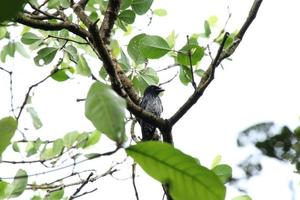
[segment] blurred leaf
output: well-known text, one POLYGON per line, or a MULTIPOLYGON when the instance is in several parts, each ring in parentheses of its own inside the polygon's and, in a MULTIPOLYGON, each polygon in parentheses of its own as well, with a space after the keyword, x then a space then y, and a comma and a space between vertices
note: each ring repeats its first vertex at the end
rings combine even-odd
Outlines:
POLYGON ((65 147, 68 149, 69 149, 74 145, 77 140, 77 139, 79 136, 80 135, 78 131, 72 131, 74 132, 70 132, 66 134, 63 138, 63 142, 65 147))
POLYGON ((16 47, 15 46, 15 42, 9 42, 7 45, 7 54, 12 57, 14 57, 16 47))
POLYGON ((42 141, 38 138, 37 140, 28 142, 26 146, 25 152, 28 154, 25 156, 29 157, 37 153, 42 143, 42 141))
POLYGON ((77 138, 76 148, 84 148, 84 147, 88 140, 88 135, 89 137, 88 133, 84 132, 80 134, 77 138))
POLYGON ((140 41, 140 50, 145 58, 156 59, 157 59, 163 56, 169 52, 171 50, 168 44, 164 39, 159 36, 155 36, 145 35, 140 41))
POLYGON ((77 65, 76 66, 76 72, 81 75, 85 76, 89 76, 91 75, 91 71, 89 66, 86 60, 83 55, 80 55, 78 61, 77 65))
POLYGON ((136 14, 141 15, 145 14, 150 8, 153 2, 153 0, 133 0, 131 4, 131 6, 133 10, 136 14))
POLYGON ((222 156, 221 155, 217 155, 212 162, 211 168, 213 168, 220 164, 221 160, 222 160, 222 156))
POLYGON ((111 51, 111 52, 114 57, 118 57, 120 53, 120 47, 118 41, 113 39, 113 41, 112 39, 110 43, 111 51))
POLYGON ((189 85, 187 84, 190 83, 192 79, 191 78, 191 71, 188 67, 184 66, 180 66, 179 78, 181 82, 185 85, 189 85))
POLYGON ((120 10, 124 10, 128 8, 131 4, 132 2, 132 0, 122 0, 121 3, 120 10))
POLYGON ((39 37, 33 33, 29 32, 25 32, 22 36, 21 41, 23 43, 29 45, 34 43, 38 41, 40 41, 43 39, 39 37))
MULTIPOLYGON (((17 142, 13 142, 12 147, 15 152, 20 152, 20 149, 17 142)), ((1 198, 0 197, 0 199, 1 199, 1 198)))
POLYGON ((177 36, 175 33, 174 29, 166 39, 167 42, 171 50, 172 49, 174 48, 177 36))
POLYGON ((127 51, 129 55, 133 60, 136 64, 141 64, 146 62, 147 60, 143 55, 140 50, 140 46, 141 40, 147 35, 145 34, 140 34, 138 35, 137 35, 131 39, 127 47, 127 51))
POLYGON ((218 21, 218 20, 217 16, 210 16, 207 21, 209 22, 207 23, 211 26, 210 27, 216 26, 216 25, 218 21))
POLYGON ((56 139, 53 143, 51 148, 47 148, 43 149, 42 153, 41 151, 40 159, 44 160, 48 160, 53 158, 57 156, 63 151, 64 145, 63 140, 61 139, 56 139))
POLYGON ((119 61, 120 65, 121 65, 124 72, 128 72, 131 67, 130 63, 128 58, 122 49, 121 50, 121 59, 119 61))
POLYGON ((191 55, 191 61, 192 65, 196 65, 202 58, 204 55, 204 49, 198 45, 190 44, 191 45, 186 45, 182 48, 179 51, 177 58, 177 62, 182 65, 189 66, 190 66, 190 58, 188 54, 190 51, 191 55))
POLYGON ((64 69, 59 69, 61 70, 57 70, 53 75, 52 73, 51 78, 59 82, 61 82, 69 79, 70 78, 66 72, 68 71, 66 69, 62 70, 64 69))
POLYGON ((142 94, 146 88, 147 87, 150 85, 154 85, 158 84, 159 80, 158 76, 155 70, 149 67, 146 68, 142 70, 138 72, 140 73, 138 74, 134 77, 132 82, 133 82, 134 87, 142 94))
POLYGON ((212 170, 220 179, 224 184, 228 182, 228 180, 229 182, 232 176, 232 168, 228 165, 224 164, 220 164, 220 165, 215 166, 212 170))
POLYGON ((31 200, 43 200, 41 196, 38 196, 36 195, 32 197, 31 200))
POLYGON ((206 20, 204 22, 204 33, 206 38, 210 38, 209 37, 211 33, 211 30, 209 22, 206 20))
POLYGON ((26 110, 30 115, 34 126, 35 128, 36 129, 40 129, 42 126, 43 125, 37 113, 33 107, 27 107, 26 110))
POLYGON ((62 199, 64 194, 64 190, 62 189, 52 192, 50 192, 49 196, 45 199, 47 200, 58 200, 62 199))
POLYGON ((21 55, 26 58, 30 58, 30 56, 26 51, 22 44, 20 42, 16 42, 15 44, 15 48, 17 52, 21 55))
POLYGON ((201 69, 198 69, 193 72, 200 77, 202 77, 204 75, 205 71, 201 69))
POLYGON ((68 53, 67 54, 70 60, 74 62, 78 62, 78 54, 77 50, 74 46, 70 45, 69 45, 65 47, 64 46, 64 50, 68 53))
POLYGON ((95 131, 91 133, 88 137, 87 141, 84 146, 84 148, 86 148, 93 145, 97 144, 100 138, 101 134, 99 131, 95 130, 95 131))
POLYGON ((164 9, 157 9, 153 10, 153 13, 158 16, 163 17, 161 16, 166 16, 167 15, 167 11, 164 9))
POLYGON ((6 199, 6 195, 5 192, 6 188, 9 184, 7 182, 0 180, 0 199, 6 199))
POLYGON ((106 78, 108 75, 104 67, 102 66, 99 72, 99 76, 104 80, 106 80, 106 78))
POLYGON ((4 26, 0 26, 0 40, 4 38, 5 38, 7 31, 6 27, 4 26))
POLYGON ((46 47, 42 49, 41 49, 37 52, 37 56, 34 59, 35 64, 38 66, 46 65, 47 64, 51 63, 55 56, 58 50, 57 48, 51 47, 46 47))
POLYGON ((104 84, 100 82, 96 82, 90 87, 85 103, 85 115, 93 124, 99 131, 105 134, 112 140, 117 142, 118 144, 122 144, 126 140, 124 119, 125 113, 126 104, 125 100, 116 94, 109 86, 104 84))
POLYGON ((49 0, 48 4, 48 8, 50 9, 57 8, 60 6, 60 0, 49 0))
POLYGON ((8 50, 7 45, 3 47, 0 55, 1 61, 2 62, 4 63, 6 61, 6 57, 8 54, 8 50))
POLYGON ((243 195, 236 197, 231 200, 252 200, 252 198, 250 196, 246 195, 243 195))
POLYGON ((12 20, 16 17, 18 13, 22 11, 26 2, 27 1, 19 0, 10 0, 8 1, 2 2, 0 8, 0 23, 4 22, 5 21, 12 20))
POLYGON ((128 24, 130 24, 134 23, 136 15, 135 14, 132 10, 123 10, 125 11, 121 11, 121 12, 118 17, 118 18, 128 24))
POLYGON ((0 157, 10 143, 11 139, 14 135, 18 125, 17 121, 14 118, 10 117, 5 117, 0 120, 0 157))
POLYGON ((131 146, 126 149, 127 154, 133 158, 149 175, 164 184, 168 184, 171 196, 175 199, 196 200, 194 199, 217 200, 223 200, 225 197, 225 188, 215 173, 200 165, 196 159, 183 153, 167 143, 155 142, 144 142, 131 146))
POLYGON ((7 186, 5 192, 7 198, 14 198, 20 196, 24 191, 26 189, 28 178, 27 174, 25 170, 20 169, 16 174, 14 179, 12 183, 8 185, 7 186))

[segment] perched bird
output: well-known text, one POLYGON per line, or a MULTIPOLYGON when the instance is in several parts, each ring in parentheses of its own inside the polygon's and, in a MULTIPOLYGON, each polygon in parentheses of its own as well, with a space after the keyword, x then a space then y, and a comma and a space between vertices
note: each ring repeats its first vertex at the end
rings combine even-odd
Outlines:
MULTIPOLYGON (((154 85, 150 85, 145 89, 144 94, 144 95, 140 104, 141 107, 145 110, 152 113, 157 116, 160 117, 160 116, 163 111, 163 109, 159 94, 164 91, 163 89, 159 87, 154 85)), ((156 129, 157 128, 153 125, 140 119, 139 122, 141 127, 142 135, 142 141, 145 141, 152 140, 156 129)))

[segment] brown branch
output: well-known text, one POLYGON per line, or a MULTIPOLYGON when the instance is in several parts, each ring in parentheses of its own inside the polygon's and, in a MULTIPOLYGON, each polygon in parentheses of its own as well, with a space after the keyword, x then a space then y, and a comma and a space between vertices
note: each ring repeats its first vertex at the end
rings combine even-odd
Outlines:
POLYGON ((44 40, 48 39, 49 38, 53 38, 63 40, 70 42, 74 42, 75 43, 84 45, 88 45, 90 43, 84 42, 82 42, 67 38, 60 37, 51 35, 48 35, 44 40))
POLYGON ((16 22, 30 27, 48 31, 59 31, 65 29, 66 29, 73 33, 74 34, 79 36, 86 40, 90 35, 87 31, 83 29, 79 26, 75 24, 68 22, 64 21, 66 22, 53 23, 51 22, 38 20, 30 17, 30 16, 23 14, 19 14, 16 19, 16 22))
POLYGON ((13 114, 13 115, 16 119, 16 116, 14 110, 13 101, 14 97, 13 92, 13 80, 12 78, 13 72, 1 67, 0 66, 0 70, 1 70, 5 72, 9 75, 9 82, 10 88, 9 86, 10 94, 10 102, 11 110, 13 114))
POLYGON ((121 1, 119 0, 109 0, 108 5, 106 10, 105 15, 100 28, 101 39, 102 39, 104 44, 109 44, 110 35, 114 25, 115 21, 117 18, 119 12, 121 1))
POLYGON ((205 72, 197 88, 194 92, 189 98, 169 120, 168 120, 171 126, 173 126, 178 120, 182 118, 185 113, 194 105, 203 94, 205 90, 214 78, 214 76, 215 68, 226 58, 232 55, 239 44, 248 28, 253 21, 257 13, 262 2, 262 0, 255 0, 249 13, 248 17, 239 32, 236 37, 236 39, 232 45, 225 51, 223 51, 224 47, 224 45, 228 36, 228 33, 224 35, 224 37, 217 54, 213 61, 211 63, 209 67, 205 72))
POLYGON ((44 15, 44 16, 49 18, 47 19, 52 19, 63 20, 62 18, 58 17, 54 14, 49 13, 41 10, 30 2, 29 0, 28 2, 29 4, 32 9, 39 13, 44 15))

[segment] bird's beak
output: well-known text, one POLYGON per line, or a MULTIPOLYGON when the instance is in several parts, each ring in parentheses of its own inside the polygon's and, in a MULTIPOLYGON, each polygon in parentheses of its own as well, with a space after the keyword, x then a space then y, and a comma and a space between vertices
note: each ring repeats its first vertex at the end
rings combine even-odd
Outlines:
POLYGON ((163 90, 165 89, 160 88, 158 90, 159 94, 160 93, 166 90, 163 90))

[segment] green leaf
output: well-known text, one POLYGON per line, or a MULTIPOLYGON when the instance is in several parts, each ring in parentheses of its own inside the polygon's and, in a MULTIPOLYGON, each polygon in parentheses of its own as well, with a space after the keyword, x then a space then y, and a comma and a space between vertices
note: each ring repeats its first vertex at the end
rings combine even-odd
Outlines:
POLYGON ((8 183, 4 181, 0 181, 0 199, 6 199, 6 194, 5 193, 6 189, 9 184, 8 183))
POLYGON ((211 33, 211 29, 209 24, 207 20, 205 20, 204 23, 204 33, 205 37, 209 38, 209 37, 211 33))
POLYGON ((7 52, 9 56, 14 57, 15 51, 16 50, 15 46, 15 42, 9 42, 7 45, 7 52))
POLYGON ((204 75, 205 71, 201 69, 198 69, 193 72, 200 77, 202 77, 204 75))
POLYGON ((190 66, 190 58, 188 54, 190 51, 191 55, 191 61, 192 65, 195 65, 203 58, 204 54, 204 49, 198 45, 190 44, 191 45, 186 45, 182 48, 180 50, 177 57, 177 62, 182 65, 189 66, 190 66))
POLYGON ((7 198, 14 198, 20 196, 24 191, 26 189, 28 178, 27 174, 25 170, 20 169, 16 174, 14 179, 12 183, 7 186, 5 192, 7 198))
POLYGON ((74 132, 70 132, 66 134, 63 138, 63 142, 65 147, 68 149, 69 149, 74 145, 77 140, 77 139, 79 136, 80 135, 78 131, 72 131, 74 132))
POLYGON ((112 41, 111 39, 110 45, 111 49, 111 53, 113 56, 114 57, 118 57, 120 53, 120 47, 118 41, 113 39, 112 41))
POLYGON ((70 78, 68 74, 67 73, 66 74, 67 70, 63 70, 61 69, 55 72, 55 73, 51 75, 51 79, 52 78, 57 81, 60 82, 68 80, 70 78))
POLYGON ((243 195, 236 197, 231 200, 252 200, 252 198, 250 196, 246 195, 243 195))
POLYGON ((81 133, 78 137, 76 143, 76 148, 84 148, 84 147, 88 140, 88 135, 89 137, 88 133, 84 132, 85 133, 81 133))
POLYGON ((93 124, 99 131, 107 135, 111 140, 115 141, 119 144, 122 144, 126 140, 124 119, 125 113, 126 104, 125 100, 116 94, 109 86, 104 84, 100 82, 96 82, 90 87, 85 103, 85 115, 93 124))
POLYGON ((41 196, 38 196, 36 195, 32 197, 31 200, 43 200, 41 196))
POLYGON ((58 8, 59 5, 60 7, 60 0, 50 0, 48 3, 48 8, 50 9, 54 8, 58 8))
POLYGON ((40 159, 44 160, 48 160, 53 158, 60 154, 63 150, 64 146, 63 141, 62 139, 58 139, 54 141, 51 148, 46 148, 41 152, 40 159))
POLYGON ((100 156, 102 155, 98 153, 91 153, 83 155, 90 160, 100 156))
POLYGON ((228 182, 231 179, 232 175, 232 168, 228 165, 224 164, 220 164, 220 165, 215 166, 212 170, 220 179, 224 184, 228 182))
POLYGON ((124 10, 128 8, 131 4, 132 2, 132 0, 122 0, 121 3, 120 10, 124 10))
POLYGON ((217 16, 210 16, 207 21, 209 22, 207 23, 211 26, 210 27, 216 26, 218 20, 217 16))
POLYGON ((16 17, 18 13, 22 11, 26 2, 27 1, 14 0, 10 0, 8 1, 2 2, 0 8, 0 23, 10 20, 12 20, 16 17))
POLYGON ((140 41, 140 50, 145 58, 156 59, 157 59, 163 56, 169 52, 171 50, 168 44, 164 39, 159 36, 155 36, 145 35, 140 41))
POLYGON ((0 157, 10 143, 11 139, 14 135, 17 128, 17 122, 14 118, 10 117, 5 117, 0 120, 0 157))
POLYGON ((124 53, 122 49, 121 50, 121 59, 119 61, 120 65, 121 65, 124 72, 128 72, 131 67, 129 60, 125 53, 124 53))
POLYGON ((127 47, 127 51, 129 55, 134 61, 137 64, 141 64, 146 62, 147 60, 142 54, 140 50, 140 43, 142 39, 147 35, 145 34, 140 34, 138 35, 137 35, 131 39, 127 47))
POLYGON ((209 200, 224 200, 225 196, 225 188, 217 176, 213 172, 202 166, 199 163, 196 159, 176 149, 169 144, 166 143, 152 142, 144 142, 127 148, 126 150, 127 154, 133 158, 149 175, 164 184, 168 184, 171 196, 175 199, 194 200, 198 199, 209 200))
POLYGON ((77 50, 74 46, 70 45, 66 46, 64 49, 67 53, 67 54, 70 60, 74 62, 78 62, 78 54, 77 50))
POLYGON ((4 63, 6 61, 6 57, 8 54, 8 50, 7 45, 3 47, 0 55, 1 61, 2 62, 4 63))
POLYGON ((99 131, 96 130, 89 135, 87 140, 83 148, 86 148, 93 145, 97 144, 100 138, 101 134, 99 131))
POLYGON ((25 32, 22 36, 21 41, 23 43, 29 45, 34 43, 38 41, 40 41, 43 39, 39 37, 33 33, 29 32, 25 32))
POLYGON ((174 48, 177 36, 175 33, 174 29, 166 39, 167 42, 171 50, 172 49, 174 48))
POLYGON ((211 168, 213 168, 220 164, 221 160, 222 160, 222 156, 221 155, 217 155, 212 162, 211 168))
POLYGON ((191 70, 187 67, 183 65, 181 66, 180 67, 179 78, 181 82, 185 85, 189 85, 187 84, 190 83, 192 79, 191 76, 192 76, 191 74, 191 70))
POLYGON ((37 56, 34 59, 34 61, 37 66, 40 66, 45 65, 51 63, 55 56, 58 50, 57 48, 51 47, 46 47, 42 49, 41 49, 37 52, 37 56))
POLYGON ((26 51, 22 44, 19 42, 15 42, 15 48, 17 52, 21 55, 26 58, 30 58, 30 56, 26 51))
POLYGON ((20 149, 17 142, 13 142, 12 147, 15 152, 20 152, 20 149))
POLYGON ((28 142, 26 146, 25 152, 28 154, 25 156, 29 157, 37 153, 42 143, 42 141, 38 138, 37 140, 28 142))
POLYGON ((155 70, 149 67, 146 68, 142 70, 138 72, 140 73, 134 77, 132 82, 133 82, 134 87, 142 94, 146 88, 147 87, 150 85, 154 85, 158 84, 159 80, 159 79, 155 70))
POLYGON ((5 38, 6 34, 7 34, 7 30, 5 26, 0 26, 0 40, 4 38, 5 38))
POLYGON ((83 55, 80 55, 78 59, 78 62, 76 66, 76 72, 81 75, 85 76, 89 76, 91 75, 91 71, 89 66, 86 60, 83 55))
POLYGON ((125 10, 121 12, 118 17, 119 19, 128 24, 130 24, 134 23, 136 15, 135 14, 132 10, 125 10))
POLYGON ((133 0, 131 4, 131 6, 133 10, 136 14, 141 15, 145 14, 150 8, 153 2, 153 0, 133 0))
POLYGON ((47 196, 46 200, 58 200, 62 199, 64 194, 64 190, 62 189, 55 191, 50 193, 48 197, 47 196))
POLYGON ((35 128, 36 129, 40 129, 42 126, 43 125, 37 113, 33 107, 27 107, 26 110, 30 115, 34 126, 35 128))
POLYGON ((153 14, 157 15, 158 16, 162 17, 167 15, 167 11, 164 9, 155 9, 154 11, 153 9, 153 14))

